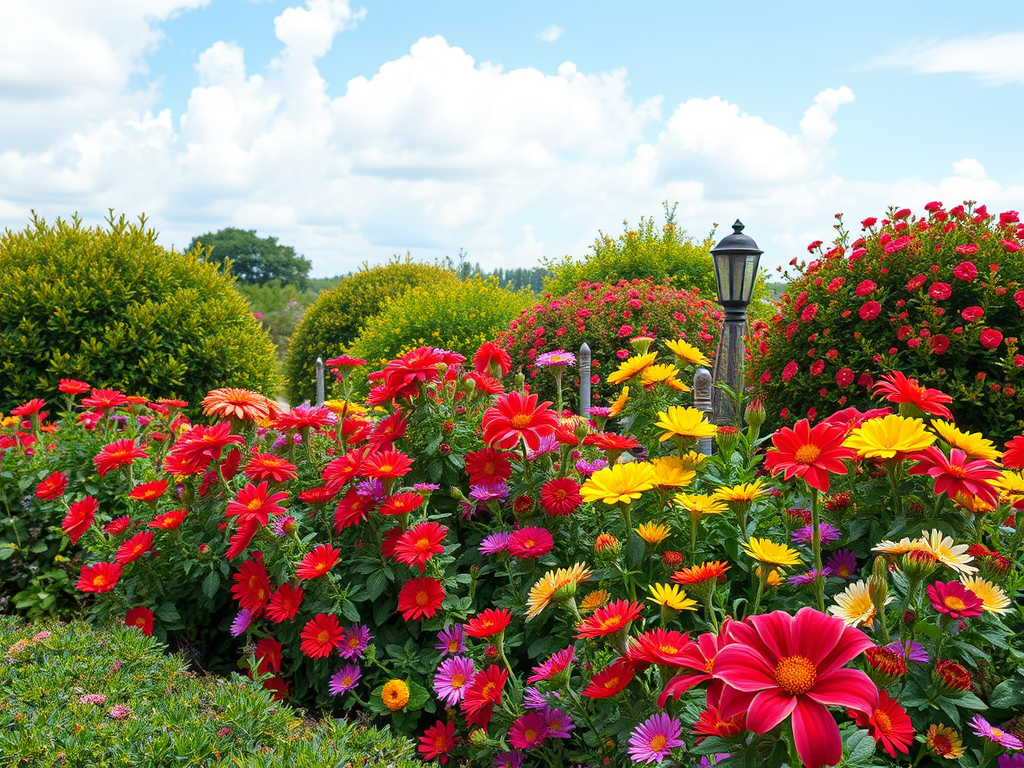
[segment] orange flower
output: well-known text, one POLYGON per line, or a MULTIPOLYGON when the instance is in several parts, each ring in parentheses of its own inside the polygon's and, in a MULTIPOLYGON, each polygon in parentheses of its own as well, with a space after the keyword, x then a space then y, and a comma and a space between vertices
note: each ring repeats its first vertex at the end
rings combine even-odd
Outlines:
POLYGON ((269 421, 278 414, 280 410, 277 404, 257 392, 241 388, 221 388, 210 391, 202 401, 203 413, 207 415, 226 419, 231 418, 260 423, 269 421))
POLYGON ((732 567, 723 561, 713 561, 687 567, 673 573, 672 580, 680 584, 687 585, 701 584, 713 580, 721 584, 726 577, 726 572, 732 567))
POLYGON ((593 615, 584 620, 577 628, 578 632, 575 638, 594 638, 609 635, 624 629, 628 623, 638 618, 641 614, 642 608, 640 604, 623 600, 619 600, 595 611, 593 615))

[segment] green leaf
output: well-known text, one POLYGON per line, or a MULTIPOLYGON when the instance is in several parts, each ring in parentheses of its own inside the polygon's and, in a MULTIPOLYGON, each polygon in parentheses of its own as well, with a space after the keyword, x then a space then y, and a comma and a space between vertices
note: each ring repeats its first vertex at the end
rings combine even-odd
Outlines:
POLYGON ((216 597, 220 584, 220 577, 216 571, 211 571, 204 580, 201 587, 204 595, 211 600, 216 597))
POLYGON ((646 550, 646 543, 634 532, 632 531, 625 550, 625 559, 627 564, 631 567, 639 566, 646 550))
POLYGON ((421 709, 425 705, 429 698, 429 693, 425 688, 413 681, 408 682, 410 694, 409 700, 405 708, 408 711, 415 711, 421 709))
POLYGON ((376 600, 383 592, 386 587, 386 580, 382 572, 378 571, 370 574, 365 585, 368 600, 376 600))
POLYGON ((997 685, 993 690, 989 698, 992 707, 1002 709, 1014 709, 1020 707, 1024 707, 1024 680, 1018 677, 1005 680, 997 685))
POLYGON ((354 604, 349 600, 345 599, 341 604, 341 611, 344 616, 352 622, 356 622, 360 621, 360 615, 358 610, 354 604))
POLYGON ((990 707, 973 693, 968 691, 963 694, 955 700, 956 705, 961 708, 982 711, 986 710, 990 707))

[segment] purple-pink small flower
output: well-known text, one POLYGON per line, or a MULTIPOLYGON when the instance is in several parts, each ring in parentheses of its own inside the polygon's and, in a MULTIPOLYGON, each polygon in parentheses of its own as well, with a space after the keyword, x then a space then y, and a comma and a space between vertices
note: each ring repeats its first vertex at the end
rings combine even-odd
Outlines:
POLYGON ((462 701, 465 696, 466 690, 474 672, 474 665, 472 659, 460 656, 456 656, 443 661, 439 667, 433 683, 435 692, 440 700, 448 707, 453 707, 462 701))
POLYGON ((217 737, 224 737, 230 735, 234 730, 230 727, 224 726, 217 730, 217 737))
POLYGON ((1024 747, 1024 743, 1016 736, 1000 728, 993 726, 983 717, 977 713, 970 721, 970 726, 976 735, 998 744, 1008 749, 1016 750, 1024 747))
POLYGON ((371 499, 377 503, 382 502, 387 496, 381 480, 377 478, 370 478, 359 482, 355 486, 357 495, 371 499))
POLYGON ((663 761, 668 756, 671 749, 685 744, 681 739, 681 725, 679 720, 664 713, 654 715, 634 729, 629 741, 629 755, 635 763, 654 763, 663 761))
POLYGON ((611 412, 611 408, 606 406, 590 406, 587 410, 587 414, 596 418, 610 418, 612 414, 611 412))
POLYGON ((446 627, 438 633, 438 641, 434 647, 444 655, 456 655, 466 651, 463 628, 462 624, 457 624, 451 627, 446 627))
POLYGON ((78 699, 79 703, 84 704, 101 705, 105 703, 107 697, 102 694, 85 694, 78 699))
POLYGON ((429 483, 417 483, 412 486, 413 490, 419 493, 430 493, 440 489, 440 485, 429 483))
POLYGON ((598 471, 607 467, 607 460, 600 458, 593 461, 580 460, 575 463, 575 469, 582 475, 580 476, 588 477, 598 471))
POLYGON ((471 486, 470 491, 470 497, 477 502, 486 502, 491 500, 504 501, 508 496, 508 485, 503 481, 494 481, 471 486))
MULTIPOLYGON (((819 534, 822 545, 828 545, 840 539, 841 533, 837 527, 827 523, 819 523, 819 534)), ((813 527, 809 525, 802 528, 795 530, 791 533, 791 542, 803 545, 811 545, 813 541, 813 527)))
POLYGON ((109 718, 117 720, 124 720, 132 715, 131 709, 123 705, 116 705, 108 710, 107 715, 109 718))
POLYGON ((898 641, 885 646, 885 648, 904 657, 905 660, 920 663, 927 663, 930 658, 928 653, 920 643, 910 641, 903 643, 898 641))
POLYGON ((576 357, 573 353, 558 349, 538 355, 534 362, 534 366, 539 368, 548 367, 566 367, 575 366, 576 362, 576 357))
POLYGON ((548 707, 548 704, 542 693, 536 687, 526 687, 523 693, 523 705, 526 709, 537 710, 542 710, 548 707))
MULTIPOLYGON (((787 582, 794 585, 804 585, 812 583, 816 577, 815 571, 813 569, 804 574, 795 574, 787 578, 787 582)), ((824 578, 832 573, 830 569, 826 567, 821 570, 824 578)))
POLYGON ((480 553, 486 555, 493 555, 507 550, 511 535, 509 532, 500 531, 491 534, 484 538, 479 547, 480 553))
POLYGON ((493 764, 494 768, 521 768, 524 761, 524 756, 522 752, 518 750, 513 751, 498 753, 495 758, 493 764))
POLYGON ((368 627, 360 624, 353 624, 348 628, 343 630, 342 637, 338 644, 338 651, 341 658, 350 659, 361 657, 371 639, 371 635, 368 627))
POLYGON ((330 677, 328 688, 330 694, 336 696, 341 695, 356 688, 361 676, 361 670, 356 664, 349 664, 344 666, 330 677))
POLYGON ((564 739, 571 738, 571 732, 575 727, 571 717, 567 714, 558 709, 548 707, 541 713, 547 722, 550 737, 564 739))
POLYGON ((244 633, 251 623, 251 614, 249 610, 242 608, 230 625, 230 633, 232 637, 237 637, 244 633))
POLYGON ((283 515, 274 519, 271 525, 271 529, 274 534, 279 537, 290 535, 295 531, 295 518, 290 515, 283 515))
POLYGON ((34 636, 34 640, 43 640, 48 639, 52 634, 48 631, 44 631, 37 632, 34 636))
POLYGON ((833 553, 825 563, 826 567, 835 575, 845 580, 849 580, 856 571, 857 567, 856 557, 853 552, 847 549, 839 549, 833 553))
POLYGON ((509 743, 514 747, 522 749, 532 749, 540 745, 548 737, 548 724, 542 715, 536 712, 529 712, 515 720, 511 725, 508 736, 509 743))

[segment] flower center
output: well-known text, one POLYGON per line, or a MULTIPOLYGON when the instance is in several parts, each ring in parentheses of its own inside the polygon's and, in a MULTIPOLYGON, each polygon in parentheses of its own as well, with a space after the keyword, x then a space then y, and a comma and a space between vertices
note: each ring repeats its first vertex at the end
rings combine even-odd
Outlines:
POLYGON ((517 414, 511 418, 511 424, 514 429, 522 429, 530 424, 531 418, 529 414, 517 414))
POLYGON ((351 685, 352 684, 352 680, 351 676, 345 676, 342 680, 342 687, 346 687, 351 685))
POLYGON ((801 463, 810 464, 817 460, 821 453, 821 450, 819 446, 812 444, 808 444, 800 447, 795 453, 795 459, 801 463))
POLYGON ((330 639, 330 634, 327 630, 323 630, 318 634, 317 638, 319 643, 324 644, 328 643, 330 639))
POLYGON ((481 692, 482 698, 486 700, 491 698, 493 696, 496 684, 492 682, 488 682, 483 688, 481 692))
POLYGON ((965 607, 965 602, 956 596, 947 596, 944 601, 947 608, 957 611, 962 611, 965 607))
POLYGON ((932 746, 936 753, 941 756, 948 754, 951 750, 951 742, 947 737, 940 735, 936 735, 932 740, 932 746))
POLYGON ((617 687, 619 682, 619 677, 615 676, 607 679, 604 684, 607 689, 612 689, 617 687))
POLYGON ((709 675, 713 674, 713 669, 714 659, 708 659, 705 664, 706 673, 709 675))
POLYGON ((650 748, 651 752, 660 752, 664 749, 667 742, 667 737, 661 734, 657 734, 651 739, 650 748))
POLYGON ((426 606, 429 602, 429 594, 425 591, 419 591, 416 596, 416 602, 418 606, 426 606))
POLYGON ((875 723, 881 733, 889 733, 892 729, 892 722, 890 716, 881 710, 876 710, 874 716, 875 723))
POLYGON ((496 475, 496 467, 494 462, 487 462, 483 468, 484 474, 491 475, 496 475))
POLYGON ((460 689, 464 686, 465 682, 465 675, 459 674, 453 674, 450 681, 450 687, 454 689, 460 689))
POLYGON ((524 734, 527 741, 532 741, 536 739, 537 733, 536 729, 527 729, 524 734))
POLYGON ((793 655, 781 659, 777 664, 774 671, 775 681, 780 688, 790 695, 798 695, 805 694, 814 687, 817 675, 816 667, 812 661, 802 655, 793 655))

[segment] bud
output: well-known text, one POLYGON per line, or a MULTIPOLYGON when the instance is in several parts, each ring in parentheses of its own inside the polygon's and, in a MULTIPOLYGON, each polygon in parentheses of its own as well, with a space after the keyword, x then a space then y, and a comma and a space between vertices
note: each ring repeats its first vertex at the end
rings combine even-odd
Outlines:
POLYGON ((812 523, 810 510, 806 508, 790 508, 785 511, 788 529, 795 529, 804 527, 812 523))
POLYGON ((874 647, 866 650, 864 654, 868 663, 867 674, 871 680, 881 687, 885 687, 891 685, 904 677, 908 670, 906 662, 903 656, 887 648, 881 647, 874 647))
POLYGON ((528 495, 521 495, 516 497, 513 503, 513 513, 518 517, 523 517, 531 513, 535 506, 534 499, 528 495))
POLYGON ((868 593, 875 607, 877 616, 882 619, 884 612, 884 607, 887 601, 888 595, 888 567, 884 557, 878 555, 874 562, 873 572, 868 581, 868 593))
POLYGON ((467 497, 463 493, 461 489, 456 486, 452 486, 449 488, 450 496, 457 501, 468 501, 467 497))
POLYGON ((570 600, 574 598, 577 590, 577 585, 574 581, 559 587, 553 592, 551 598, 552 602, 559 605, 567 603, 570 600))
POLYGON ((904 624, 909 627, 913 627, 916 623, 917 619, 917 615, 915 611, 911 610, 905 610, 901 618, 904 624))
POLYGON ((849 492, 842 492, 832 495, 826 502, 826 506, 829 511, 842 511, 849 507, 851 499, 849 492))
POLYGON ((524 393, 525 376, 521 371, 515 375, 514 380, 514 389, 520 392, 520 393, 524 393))
POLYGON ((487 746, 488 742, 487 732, 480 728, 472 730, 468 737, 469 743, 475 747, 481 748, 487 746))
POLYGON ((972 686, 971 674, 963 666, 948 660, 938 660, 932 672, 932 681, 939 693, 948 697, 955 698, 970 690, 972 686))
POLYGON ((682 564, 683 562, 683 556, 681 552, 671 550, 667 550, 663 553, 662 558, 663 564, 673 568, 682 564))
POLYGON ((744 420, 748 427, 757 430, 763 425, 766 419, 766 412, 762 401, 758 398, 753 398, 746 408, 744 415, 744 420))
POLYGON ((597 536, 594 545, 595 552, 600 560, 616 561, 621 551, 621 544, 615 536, 609 533, 602 533, 597 536))
POLYGON ((574 435, 579 442, 582 442, 591 431, 589 425, 585 419, 581 418, 576 420, 574 435))
POLYGON ((630 344, 635 354, 640 355, 644 355, 648 353, 651 345, 655 340, 653 336, 643 335, 634 337, 630 340, 630 344))
POLYGON ((912 550, 903 555, 901 563, 901 569, 910 581, 916 583, 927 579, 939 568, 940 564, 936 556, 928 550, 912 550))
POLYGON ((726 425, 717 427, 715 439, 720 454, 727 459, 731 457, 738 441, 738 428, 726 425))

